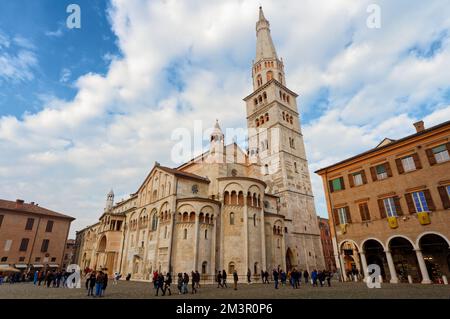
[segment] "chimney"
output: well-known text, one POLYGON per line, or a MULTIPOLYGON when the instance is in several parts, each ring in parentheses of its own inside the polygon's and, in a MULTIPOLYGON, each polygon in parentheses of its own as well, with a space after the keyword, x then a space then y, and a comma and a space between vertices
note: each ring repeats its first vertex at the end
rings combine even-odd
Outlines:
POLYGON ((35 205, 35 202, 30 202, 31 205, 35 205))
POLYGON ((18 209, 23 208, 24 200, 20 199, 16 199, 16 208, 18 209))
POLYGON ((416 130, 417 133, 421 132, 425 130, 424 123, 422 120, 420 121, 419 121, 413 124, 415 126, 416 130))

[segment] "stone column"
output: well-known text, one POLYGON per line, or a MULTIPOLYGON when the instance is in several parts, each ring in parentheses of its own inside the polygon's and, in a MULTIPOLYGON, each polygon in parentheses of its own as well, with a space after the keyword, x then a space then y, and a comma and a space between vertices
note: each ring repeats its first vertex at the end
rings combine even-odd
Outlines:
POLYGON ((422 284, 431 284, 432 282, 429 277, 428 271, 426 267, 425 261, 424 261, 422 253, 420 249, 414 249, 419 265, 422 277, 422 284))
POLYGON ((213 283, 215 278, 216 272, 215 273, 216 267, 216 241, 217 223, 217 219, 218 221, 220 216, 217 211, 217 216, 215 213, 214 218, 215 219, 211 218, 211 222, 213 223, 212 231, 211 246, 212 251, 211 252, 211 262, 209 274, 210 276, 212 273, 212 277, 213 283))
POLYGON ((341 262, 342 268, 341 270, 342 272, 343 279, 345 282, 348 281, 348 278, 346 273, 345 264, 342 254, 339 254, 340 264, 341 262))
POLYGON ((261 230, 261 247, 262 251, 261 270, 266 270, 266 254, 265 235, 265 225, 264 210, 262 207, 261 212, 261 226, 260 224, 261 230))
POLYGON ((249 250, 248 221, 248 206, 246 205, 247 201, 246 197, 244 197, 243 215, 244 227, 244 270, 244 274, 247 274, 247 271, 249 267, 249 250))
POLYGON ((281 268, 286 272, 287 272, 286 265, 286 244, 285 246, 286 235, 284 231, 284 227, 282 227, 281 232, 281 239, 282 259, 281 268))
POLYGON ((199 213, 201 212, 197 212, 195 216, 194 233, 194 256, 193 271, 199 270, 198 269, 198 257, 199 237, 199 213))
POLYGON ((394 264, 391 253, 389 250, 385 250, 385 253, 387 260, 390 273, 391 276, 390 283, 398 283, 399 281, 396 272, 394 264))
POLYGON ((360 252, 360 257, 363 270, 364 282, 368 277, 368 268, 366 259, 364 250, 363 252, 360 252))

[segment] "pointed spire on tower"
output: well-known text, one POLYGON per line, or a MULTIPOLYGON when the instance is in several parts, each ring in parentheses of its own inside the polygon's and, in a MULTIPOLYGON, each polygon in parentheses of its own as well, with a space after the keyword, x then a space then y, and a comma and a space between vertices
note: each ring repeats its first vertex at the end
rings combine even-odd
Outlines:
POLYGON ((264 58, 271 59, 277 59, 277 55, 272 39, 270 32, 270 25, 269 21, 265 18, 264 13, 262 7, 259 7, 259 19, 256 24, 257 38, 256 53, 256 57, 255 62, 256 62, 264 58))

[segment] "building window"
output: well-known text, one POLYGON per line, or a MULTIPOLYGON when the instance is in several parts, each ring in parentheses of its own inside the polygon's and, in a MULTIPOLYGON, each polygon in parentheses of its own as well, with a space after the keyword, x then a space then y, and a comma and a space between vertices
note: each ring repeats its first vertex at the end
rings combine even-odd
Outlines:
POLYGON ((183 237, 186 241, 187 237, 187 229, 184 229, 184 233, 183 237))
POLYGON ((35 260, 35 262, 40 262, 41 258, 42 257, 36 257, 35 260))
POLYGON ((1 228, 2 224, 4 218, 4 215, 0 215, 0 226, 1 228))
POLYGON ((450 160, 450 158, 449 153, 445 144, 438 146, 433 148, 432 151, 434 156, 437 163, 440 163, 445 162, 450 160))
POLYGON ((253 217, 253 223, 256 228, 256 214, 254 214, 253 217))
POLYGON ((269 169, 268 164, 265 164, 264 168, 265 170, 264 174, 267 175, 269 174, 269 169))
POLYGON ((204 239, 208 239, 208 232, 209 231, 205 230, 204 237, 204 239))
POLYGON ((370 221, 370 215, 367 203, 363 203, 359 204, 359 208, 362 222, 363 221, 370 221))
POLYGON ((47 252, 48 250, 49 245, 49 241, 50 240, 46 239, 44 240, 43 240, 41 248, 41 252, 47 252))
POLYGON ((9 257, 2 257, 1 260, 1 262, 6 262, 8 258, 9 257))
POLYGON ((232 211, 230 214, 230 225, 234 225, 235 220, 234 215, 234 214, 232 211))
POLYGON ((340 178, 336 178, 330 181, 329 180, 330 188, 331 192, 342 190, 346 189, 345 188, 344 182, 342 177, 338 177, 340 178))
POLYGON ((51 260, 51 262, 56 262, 56 257, 52 257, 51 260))
POLYGON ((10 249, 12 245, 12 240, 6 240, 5 242, 4 251, 10 251, 10 249))
POLYGON ((21 242, 19 251, 27 251, 29 240, 28 238, 23 238, 21 242))
POLYGON ((347 212, 346 207, 341 207, 343 208, 338 208, 338 213, 339 223, 342 224, 346 224, 348 223, 347 216, 347 212))
POLYGON ((47 222, 46 228, 46 232, 52 232, 54 222, 50 220, 47 222))
POLYGON ((395 204, 394 199, 392 196, 391 198, 387 198, 383 200, 384 208, 386 213, 388 217, 397 217, 397 213, 395 204))
POLYGON ((412 171, 416 170, 416 166, 414 162, 414 160, 412 156, 409 156, 402 159, 401 158, 401 163, 403 167, 403 170, 406 172, 412 171))
POLYGON ((298 173, 297 163, 295 161, 294 163, 294 169, 295 173, 298 173))
POLYGON ((34 223, 34 218, 28 218, 26 224, 25 230, 32 230, 34 223))
POLYGON ((358 186, 363 184, 363 178, 361 173, 359 172, 354 174, 353 175, 353 182, 355 186, 358 186))
POLYGON ((382 164, 375 167, 377 180, 381 180, 386 178, 388 177, 385 165, 383 164, 382 164))
POLYGON ((429 211, 429 210, 426 199, 424 193, 425 192, 420 191, 418 192, 413 192, 412 195, 416 212, 425 212, 429 211))

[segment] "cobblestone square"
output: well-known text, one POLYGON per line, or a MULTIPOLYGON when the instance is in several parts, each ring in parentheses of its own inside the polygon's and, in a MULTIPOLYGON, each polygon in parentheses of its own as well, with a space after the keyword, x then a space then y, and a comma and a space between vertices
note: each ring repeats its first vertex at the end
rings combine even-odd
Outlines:
MULTIPOLYGON (((254 284, 240 284, 237 291, 233 290, 231 282, 228 288, 218 288, 214 285, 202 285, 197 294, 191 294, 189 288, 189 294, 179 296, 176 285, 172 285, 172 296, 156 296, 152 283, 144 282, 133 282, 121 281, 116 285, 108 285, 104 299, 151 299, 155 298, 164 299, 262 299, 365 299, 377 299, 381 298, 392 299, 450 299, 450 286, 444 285, 400 284, 382 284, 381 289, 370 289, 363 283, 347 283, 333 282, 331 287, 315 287, 302 285, 298 290, 290 287, 281 287, 276 291, 272 285, 254 284)), ((31 283, 20 283, 16 284, 4 284, 0 286, 0 299, 93 299, 88 296, 83 284, 81 289, 56 288, 48 288, 35 286, 31 283)))

